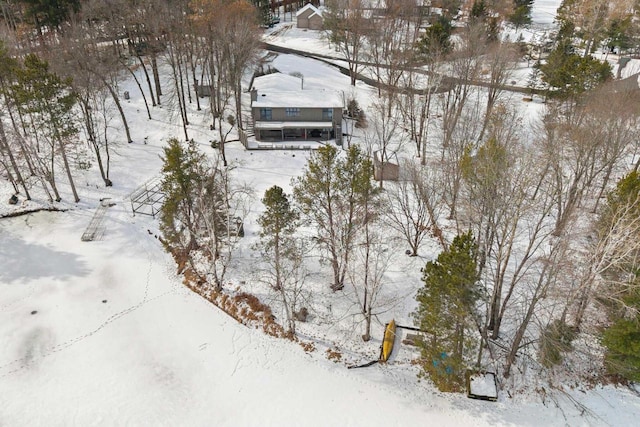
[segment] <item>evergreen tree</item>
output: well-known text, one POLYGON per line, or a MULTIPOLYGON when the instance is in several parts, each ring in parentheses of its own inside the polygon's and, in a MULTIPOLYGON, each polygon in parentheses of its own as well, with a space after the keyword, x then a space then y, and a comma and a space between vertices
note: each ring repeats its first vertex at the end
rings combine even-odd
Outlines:
POLYGON ((609 49, 612 50, 616 47, 622 50, 630 49, 634 43, 632 35, 632 22, 630 17, 626 17, 622 19, 612 19, 605 32, 606 42, 609 49))
POLYGON ((166 241, 171 245, 190 252, 198 246, 196 237, 197 233, 197 195, 204 181, 203 170, 204 155, 199 153, 194 143, 187 143, 186 148, 177 138, 173 138, 168 141, 168 146, 164 148, 163 166, 162 170, 163 176, 162 187, 165 197, 160 213, 160 227, 166 241))
POLYGON ((266 191, 262 201, 267 210, 258 218, 258 223, 261 227, 259 245, 263 258, 271 269, 265 276, 269 284, 278 294, 283 305, 287 324, 287 332, 292 335, 295 333, 295 314, 297 307, 297 302, 302 283, 302 277, 299 273, 302 262, 302 255, 300 249, 296 244, 294 236, 299 224, 299 214, 291 205, 288 197, 280 187, 274 186, 266 191))
POLYGON ((482 19, 486 18, 488 13, 487 7, 484 0, 474 0, 470 13, 471 20, 482 19))
MULTIPOLYGON (((71 78, 64 79, 49 71, 49 64, 34 54, 28 54, 24 60, 23 67, 16 70, 17 81, 13 88, 21 109, 30 115, 34 129, 38 133, 46 140, 50 141, 52 160, 56 153, 60 153, 75 201, 79 201, 66 153, 66 147, 70 142, 70 138, 78 132, 75 121, 73 108, 77 100, 76 95, 71 88, 71 78), (55 145, 59 146, 57 151, 55 145)), ((52 185, 59 201, 59 196, 52 179, 52 185)), ((49 172, 53 173, 53 166, 49 172)))
POLYGON ((464 367, 474 343, 473 335, 475 307, 479 297, 477 262, 477 245, 471 231, 456 237, 449 248, 440 254, 436 260, 429 262, 423 270, 424 287, 419 290, 417 296, 418 307, 413 316, 418 327, 427 332, 427 336, 420 344, 422 358, 421 367, 441 391, 460 391, 464 384, 464 367))
POLYGON ((590 56, 584 57, 576 54, 571 46, 562 41, 550 54, 545 63, 538 66, 542 74, 542 80, 554 89, 549 95, 562 99, 573 98, 587 91, 591 90, 610 79, 612 76, 610 64, 598 60, 590 56))
POLYGON ((533 0, 514 0, 514 8, 512 13, 508 18, 511 23, 515 25, 516 29, 522 26, 531 24, 531 9, 533 4, 533 0))
POLYGON ((21 0, 26 6, 25 12, 26 17, 32 19, 38 28, 43 27, 59 28, 69 17, 73 13, 77 13, 80 9, 80 0, 21 0))
POLYGON ((609 327, 604 331, 602 342, 607 350, 605 356, 605 364, 609 372, 619 375, 630 381, 640 381, 640 283, 635 283, 622 297, 615 316, 617 317, 609 327))
POLYGON ((445 16, 439 15, 435 22, 425 30, 425 32, 417 42, 417 49, 419 54, 426 57, 430 57, 440 54, 445 54, 450 52, 452 48, 452 44, 450 39, 452 31, 451 21, 447 18, 445 16))
POLYGON ((293 254, 294 250, 293 235, 297 229, 299 216, 290 203, 288 197, 281 188, 277 186, 273 186, 266 191, 262 201, 266 208, 265 212, 258 218, 258 223, 261 227, 260 237, 263 254, 267 256, 273 261, 275 270, 275 282, 272 286, 278 291, 282 286, 284 278, 281 271, 281 261, 293 254))
POLYGON ((255 7, 258 13, 259 19, 260 24, 264 26, 272 26, 272 20, 273 18, 271 12, 271 8, 269 0, 251 0, 251 2, 255 7))
POLYGON ((616 241, 621 241, 624 256, 612 257, 609 269, 602 275, 607 284, 603 300, 607 308, 611 325, 603 331, 602 342, 606 349, 605 358, 605 365, 610 372, 632 381, 640 381, 640 265, 638 261, 640 254, 637 250, 629 250, 634 246, 624 239, 636 241, 640 238, 640 187, 640 173, 633 171, 618 182, 616 189, 609 194, 606 207, 601 215, 598 227, 599 239, 611 238, 610 234, 617 236, 616 241))

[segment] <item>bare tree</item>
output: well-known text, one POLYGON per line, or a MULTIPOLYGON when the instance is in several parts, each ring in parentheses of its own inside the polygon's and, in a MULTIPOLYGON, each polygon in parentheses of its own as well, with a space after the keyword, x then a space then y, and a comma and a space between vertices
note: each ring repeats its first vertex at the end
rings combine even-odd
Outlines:
POLYGON ((113 115, 112 105, 109 101, 111 95, 104 89, 78 91, 78 97, 83 119, 85 133, 89 147, 93 151, 101 176, 106 186, 112 186, 113 183, 110 177, 111 139, 109 131, 111 127, 111 119, 113 115))
POLYGON ((11 169, 5 163, 5 168, 10 177, 16 192, 18 192, 17 186, 12 176, 11 168, 16 176, 17 183, 23 188, 25 196, 29 201, 31 198, 30 194, 13 151, 13 149, 7 139, 4 127, 2 114, 0 112, 0 154, 9 158, 11 169))
POLYGON ((342 53, 347 61, 351 80, 351 85, 355 86, 357 78, 361 65, 364 43, 365 34, 370 30, 371 22, 365 16, 363 12, 364 5, 362 0, 328 0, 326 5, 328 9, 324 21, 324 26, 328 34, 329 41, 334 44, 336 50, 342 53))
POLYGON ((378 82, 378 96, 382 96, 382 91, 386 91, 386 96, 394 99, 401 90, 400 82, 405 72, 414 63, 414 47, 416 42, 417 32, 408 17, 416 13, 416 7, 414 3, 403 1, 397 1, 387 6, 384 16, 378 19, 365 34, 366 48, 363 55, 368 61, 378 82))
POLYGON ((396 108, 396 98, 391 94, 386 92, 371 104, 368 125, 364 133, 364 139, 367 152, 371 157, 376 156, 379 152, 380 184, 380 188, 383 188, 385 163, 389 162, 401 149, 406 142, 406 136, 402 130, 402 118, 399 109, 396 108))
POLYGON ((388 239, 383 235, 384 231, 378 227, 373 228, 373 224, 367 224, 359 242, 353 250, 353 261, 348 270, 349 281, 353 287, 356 301, 364 320, 364 333, 362 337, 363 341, 369 341, 371 337, 371 324, 374 317, 388 308, 392 301, 382 297, 385 286, 385 274, 392 262, 393 252, 389 245, 388 239))
MULTIPOLYGON (((610 199, 613 203, 605 208, 600 216, 600 220, 595 224, 589 240, 589 244, 580 258, 584 260, 578 271, 576 283, 569 294, 563 318, 573 311, 573 320, 572 325, 577 328, 581 328, 588 305, 596 298, 602 301, 609 300, 619 303, 618 292, 626 287, 629 280, 628 267, 636 265, 640 251, 640 218, 637 214, 640 201, 638 194, 618 194, 614 192, 610 199)), ((633 172, 626 179, 637 180, 637 174, 633 172)))
POLYGON ((327 144, 313 153, 302 176, 293 182, 295 199, 306 222, 315 225, 317 234, 314 238, 319 244, 325 258, 331 265, 334 280, 330 287, 335 291, 343 289, 345 277, 357 236, 368 219, 368 207, 373 203, 372 199, 375 195, 372 181, 372 163, 356 145, 351 145, 344 160, 335 147, 327 144))
POLYGON ((235 249, 240 239, 244 235, 243 224, 249 211, 249 201, 252 196, 251 190, 244 186, 239 186, 233 183, 231 176, 232 168, 222 167, 221 159, 217 157, 204 163, 205 168, 202 172, 203 180, 196 190, 195 203, 195 214, 197 227, 199 231, 198 244, 199 250, 192 255, 189 260, 195 272, 207 283, 213 283, 213 290, 218 292, 222 290, 227 271, 233 259, 235 249))
POLYGON ((613 172, 619 167, 632 144, 637 140, 638 104, 636 99, 630 99, 628 94, 608 90, 591 94, 586 100, 579 103, 567 103, 550 107, 543 120, 544 128, 543 152, 549 163, 549 171, 556 181, 556 235, 562 234, 567 223, 590 192, 596 191, 600 197, 608 185, 613 172))
POLYGON ((433 53, 427 57, 425 66, 426 73, 420 73, 414 68, 407 69, 400 80, 401 85, 409 89, 399 97, 398 107, 401 113, 411 139, 415 144, 417 156, 421 158, 421 165, 426 165, 426 149, 428 142, 430 126, 433 121, 433 114, 432 107, 434 96, 442 86, 441 61, 441 55, 434 42, 434 48, 429 50, 433 53))
POLYGON ((540 304, 554 287, 558 286, 558 282, 561 278, 563 273, 570 269, 570 264, 566 258, 568 246, 567 241, 563 239, 558 239, 551 247, 547 254, 541 257, 538 264, 537 262, 535 275, 525 295, 526 300, 523 318, 519 321, 513 338, 506 357, 503 374, 505 378, 509 378, 511 374, 511 370, 518 354, 524 346, 532 344, 530 342, 523 342, 530 324, 534 320, 539 308, 540 304))
POLYGON ((497 41, 490 45, 487 53, 483 58, 483 71, 488 74, 489 85, 488 89, 484 123, 479 137, 479 141, 483 138, 494 108, 499 101, 506 85, 512 74, 512 69, 517 59, 517 54, 515 46, 508 41, 497 41))
POLYGON ((246 0, 236 0, 229 5, 223 35, 226 42, 224 51, 227 57, 227 73, 234 97, 235 105, 235 124, 243 130, 242 105, 241 101, 242 95, 242 78, 247 69, 256 61, 260 37, 258 30, 258 16, 252 4, 246 0))
POLYGON ((410 247, 411 256, 417 256, 421 244, 426 237, 432 235, 446 248, 441 228, 437 225, 441 214, 441 200, 437 192, 438 182, 433 169, 422 168, 410 160, 406 160, 400 165, 403 172, 402 179, 396 183, 392 183, 386 190, 388 207, 385 209, 388 225, 402 235, 410 247))
POLYGON ((446 201, 449 208, 449 219, 455 219, 456 215, 458 197, 461 186, 461 174, 460 163, 465 153, 473 149, 482 129, 482 109, 480 105, 480 97, 474 96, 477 91, 473 83, 479 76, 482 66, 480 58, 486 47, 486 29, 481 25, 477 23, 464 30, 460 43, 450 56, 447 69, 455 83, 451 89, 439 96, 439 102, 442 148, 442 168, 446 176, 446 201))
POLYGON ((459 220, 464 228, 470 228, 477 237, 479 246, 478 257, 478 266, 487 290, 487 321, 480 333, 488 340, 487 330, 491 332, 491 339, 500 337, 502 321, 508 313, 515 314, 517 303, 516 299, 530 283, 544 283, 535 273, 543 270, 539 264, 545 259, 547 246, 552 242, 553 223, 548 218, 554 206, 554 182, 545 175, 546 163, 540 161, 536 151, 522 143, 518 131, 520 127, 517 117, 501 106, 494 111, 494 116, 489 126, 489 139, 475 151, 466 154, 462 161, 463 185, 459 208, 459 220))

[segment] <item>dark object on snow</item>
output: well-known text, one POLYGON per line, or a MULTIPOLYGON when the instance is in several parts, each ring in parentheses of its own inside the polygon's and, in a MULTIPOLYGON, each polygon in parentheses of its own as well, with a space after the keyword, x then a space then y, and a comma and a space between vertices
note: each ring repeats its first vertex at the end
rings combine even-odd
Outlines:
POLYGON ((240 238, 244 237, 244 231, 243 220, 239 217, 233 217, 235 218, 230 218, 229 223, 229 229, 230 235, 240 237, 240 238))
POLYGON ((16 205, 18 201, 18 197, 15 194, 11 196, 9 200, 9 204, 14 205, 16 205))
POLYGON ((467 394, 469 398, 496 402, 498 397, 496 377, 494 372, 467 370, 465 376, 466 378, 467 394))
POLYGON ((102 300, 102 303, 107 303, 107 302, 106 298, 105 300, 102 300))
POLYGON ((306 322, 308 315, 308 311, 306 307, 302 307, 299 311, 295 312, 294 315, 296 320, 302 322, 306 322))
POLYGON ((410 256, 412 253, 412 251, 410 250, 406 250, 405 253, 406 255, 410 256))
POLYGON ((29 314, 33 315, 37 314, 37 310, 34 310, 29 314))
POLYGON ((355 366, 348 366, 348 369, 354 369, 368 367, 373 365, 379 362, 379 360, 374 360, 364 364, 355 366))
POLYGON ((420 340, 420 336, 417 334, 410 334, 408 333, 402 341, 402 344, 406 345, 417 346, 418 341, 420 340))
POLYGON ((130 93, 128 91, 124 91, 124 98, 125 100, 129 100, 130 98, 130 93))

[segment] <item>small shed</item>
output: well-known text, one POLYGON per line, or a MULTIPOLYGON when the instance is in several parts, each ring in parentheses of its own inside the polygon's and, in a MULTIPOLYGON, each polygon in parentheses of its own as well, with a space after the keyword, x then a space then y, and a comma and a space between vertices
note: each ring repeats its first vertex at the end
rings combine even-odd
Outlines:
POLYGON ((375 152, 374 153, 374 179, 377 181, 396 181, 399 179, 400 171, 399 165, 396 157, 396 162, 394 163, 388 160, 381 161, 380 150, 375 152))
POLYGON ((297 28, 302 28, 314 30, 322 30, 323 26, 323 22, 322 13, 318 8, 310 3, 307 3, 306 5, 297 11, 296 16, 297 24, 297 28))

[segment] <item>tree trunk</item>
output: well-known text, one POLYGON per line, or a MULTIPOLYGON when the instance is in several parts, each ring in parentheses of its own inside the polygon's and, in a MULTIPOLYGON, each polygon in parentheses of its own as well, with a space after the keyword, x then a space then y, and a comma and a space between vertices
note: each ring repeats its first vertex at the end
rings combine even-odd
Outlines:
POLYGON ((74 182, 72 177, 70 168, 66 154, 64 144, 61 139, 58 138, 59 147, 68 179, 71 187, 75 202, 79 202, 80 200, 78 196, 74 182))
POLYGON ((192 66, 192 77, 194 84, 194 94, 196 102, 197 110, 197 111, 201 111, 201 107, 199 99, 198 82, 195 66, 192 66))
POLYGON ((0 142, 4 147, 7 152, 13 169, 16 175, 18 182, 20 183, 24 190, 27 200, 31 200, 30 195, 25 183, 13 154, 12 150, 7 141, 3 123, 2 124, 1 115, 0 116, 0 142))
POLYGON ((144 72, 151 98, 152 102, 152 106, 156 106, 157 105, 156 100, 154 96, 154 93, 148 71, 144 62, 141 57, 137 54, 137 58, 144 72))
POLYGON ((11 168, 9 166, 4 160, 0 158, 0 163, 4 168, 7 175, 7 177, 13 188, 14 192, 15 193, 19 193, 19 190, 16 181, 11 172, 11 168))
POLYGON ((238 127, 238 129, 243 129, 242 114, 242 106, 241 99, 242 95, 241 82, 240 78, 238 78, 234 86, 235 88, 234 92, 235 96, 236 112, 236 124, 238 127))
POLYGON ((155 53, 151 55, 151 61, 152 69, 156 91, 157 101, 157 105, 161 105, 160 97, 162 94, 161 86, 158 68, 157 61, 155 54, 155 53))
POLYGON ((128 144, 133 142, 131 137, 129 128, 128 123, 120 102, 117 94, 115 91, 105 78, 96 73, 98 77, 103 83, 110 93, 114 101, 119 112, 124 126, 128 144))
POLYGON ((85 126, 87 131, 89 142, 94 151, 98 165, 100 173, 104 183, 108 187, 112 186, 112 182, 108 177, 108 172, 106 175, 99 146, 97 141, 97 137, 90 111, 92 111, 87 101, 81 98, 80 102, 82 106, 81 110, 82 110, 85 122, 85 126))
MULTIPOLYGON (((187 112, 187 107, 186 103, 184 86, 183 73, 181 65, 181 60, 180 56, 176 56, 179 81, 179 99, 182 103, 182 107, 184 124, 186 127, 189 123, 187 112)), ((186 134, 186 129, 185 132, 186 134)))
POLYGON ((152 118, 147 100, 146 95, 145 97, 144 91, 134 71, 132 70, 124 64, 123 64, 133 77, 136 83, 143 98, 144 103, 145 105, 149 120, 152 120, 152 118))

